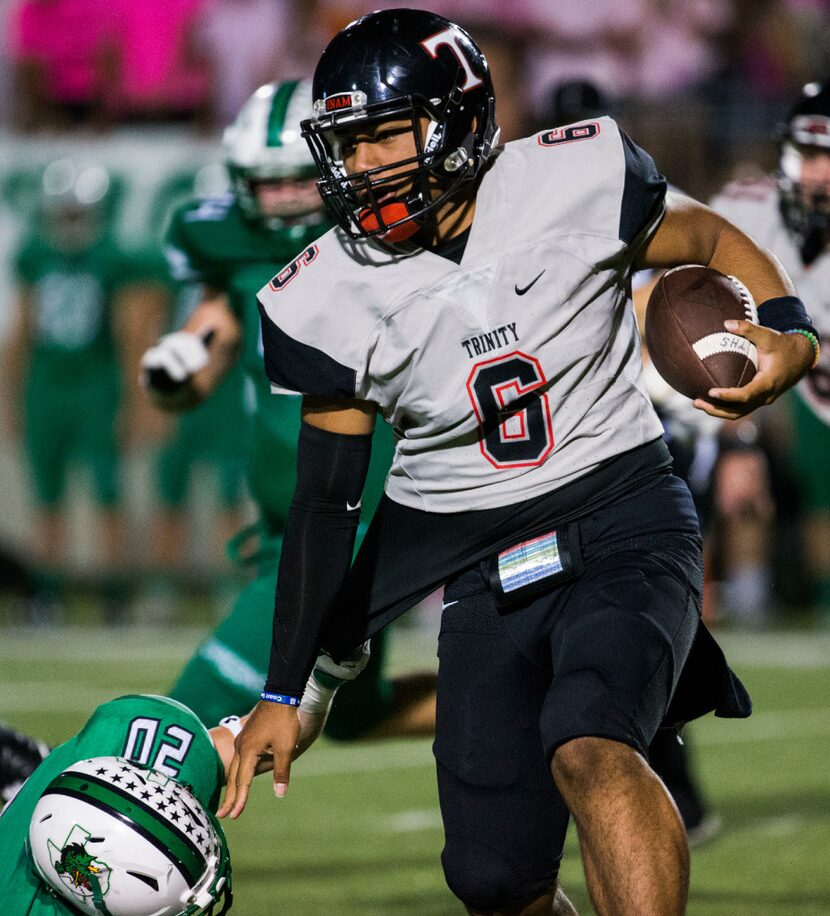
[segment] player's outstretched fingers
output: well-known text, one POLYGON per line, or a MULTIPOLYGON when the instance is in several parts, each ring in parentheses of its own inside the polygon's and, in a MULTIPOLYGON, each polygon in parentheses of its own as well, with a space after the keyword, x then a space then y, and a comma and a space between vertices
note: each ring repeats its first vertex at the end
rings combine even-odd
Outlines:
MULTIPOLYGON (((233 758, 240 761, 234 775, 233 788, 233 797, 229 816, 232 820, 238 818, 244 810, 247 802, 250 786, 255 774, 258 755, 255 751, 243 750, 233 758)), ((231 783, 229 774, 228 786, 230 790, 231 783)), ((229 804, 226 799, 225 805, 229 804)))
POLYGON ((723 406, 718 406, 708 401, 700 399, 695 399, 692 405, 711 416, 723 419, 736 420, 745 415, 743 411, 740 411, 727 409, 723 406))
POLYGON ((275 749, 273 757, 273 769, 274 793, 277 798, 284 797, 288 789, 288 785, 290 781, 290 774, 292 754, 291 751, 278 751, 275 749))
POLYGON ((229 815, 234 806, 236 795, 236 776, 239 766, 239 756, 235 751, 229 769, 226 784, 225 796, 222 804, 217 811, 217 818, 223 818, 229 815))

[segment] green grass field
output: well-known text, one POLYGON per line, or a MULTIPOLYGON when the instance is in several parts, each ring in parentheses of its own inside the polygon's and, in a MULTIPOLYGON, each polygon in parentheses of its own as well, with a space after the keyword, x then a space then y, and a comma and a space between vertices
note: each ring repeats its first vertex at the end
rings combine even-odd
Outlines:
MULTIPOLYGON (((689 914, 731 916, 828 916, 830 905, 830 634, 740 634, 722 634, 720 641, 754 696, 756 713, 742 723, 707 718, 690 729, 702 782, 725 827, 720 837, 694 852, 689 914)), ((248 812, 227 829, 233 858, 237 916, 354 916, 358 914, 436 916, 463 912, 444 886, 439 860, 442 841, 429 741, 339 746, 321 742, 296 764, 287 799, 275 800, 267 776, 258 780, 248 812)), ((198 639, 199 631, 133 630, 106 633, 81 628, 55 631, 0 631, 0 718, 56 743, 81 726, 97 703, 127 692, 163 692, 198 639)), ((402 630, 396 637, 392 665, 400 669, 433 662, 434 637, 402 630)), ((562 871, 563 883, 582 914, 592 913, 584 886, 575 835, 570 835, 562 871)))

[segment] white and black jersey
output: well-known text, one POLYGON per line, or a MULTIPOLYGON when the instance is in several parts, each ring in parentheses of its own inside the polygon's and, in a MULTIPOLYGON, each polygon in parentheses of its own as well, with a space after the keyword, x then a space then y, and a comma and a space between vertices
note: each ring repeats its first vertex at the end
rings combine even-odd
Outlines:
POLYGON ((760 245, 772 251, 778 258, 795 285, 799 296, 805 304, 815 327, 821 338, 820 362, 799 382, 795 390, 821 421, 830 425, 830 251, 825 250, 811 265, 805 267, 798 248, 788 231, 781 215, 778 189, 773 178, 757 181, 733 182, 711 201, 711 206, 749 235, 760 245))
POLYGON ((639 341, 629 288, 630 267, 639 245, 658 226, 666 187, 651 158, 627 139, 612 119, 603 118, 537 134, 506 145, 489 166, 478 189, 474 220, 460 264, 416 246, 391 247, 372 240, 353 241, 336 228, 310 246, 260 291, 266 369, 275 388, 332 398, 357 398, 375 402, 400 437, 386 488, 388 498, 405 507, 441 514, 496 509, 551 493, 587 475, 613 458, 659 438, 662 431, 644 385, 639 341))

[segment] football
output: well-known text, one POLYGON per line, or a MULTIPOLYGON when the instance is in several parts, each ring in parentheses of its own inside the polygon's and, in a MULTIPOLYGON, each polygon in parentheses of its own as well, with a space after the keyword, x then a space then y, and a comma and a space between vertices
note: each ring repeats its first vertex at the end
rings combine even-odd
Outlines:
POLYGON ((710 388, 740 387, 748 383, 757 370, 757 347, 746 339, 724 329, 724 320, 743 319, 759 323, 753 297, 740 281, 705 266, 685 265, 668 270, 658 281, 648 300, 645 321, 645 338, 651 360, 662 377, 675 390, 690 398, 707 398, 710 388))

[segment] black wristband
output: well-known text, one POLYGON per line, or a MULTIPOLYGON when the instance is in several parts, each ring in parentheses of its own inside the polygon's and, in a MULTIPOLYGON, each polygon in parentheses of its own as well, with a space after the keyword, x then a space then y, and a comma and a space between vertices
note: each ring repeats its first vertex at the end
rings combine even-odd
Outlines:
POLYGON ((794 330, 804 330, 819 336, 802 301, 797 296, 782 296, 769 299, 757 307, 758 317, 760 325, 782 332, 794 330))

